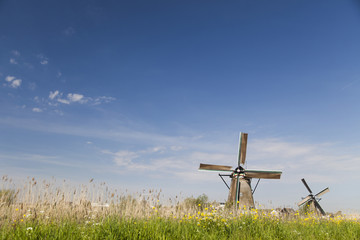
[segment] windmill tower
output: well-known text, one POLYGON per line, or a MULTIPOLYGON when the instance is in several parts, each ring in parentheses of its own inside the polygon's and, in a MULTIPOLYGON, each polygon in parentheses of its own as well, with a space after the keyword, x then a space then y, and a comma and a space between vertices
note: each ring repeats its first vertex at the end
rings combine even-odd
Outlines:
POLYGON ((247 140, 248 133, 240 133, 239 142, 239 152, 238 156, 237 167, 233 170, 232 166, 228 166, 208 164, 200 164, 199 170, 210 171, 224 172, 228 172, 228 174, 219 174, 219 175, 229 189, 228 202, 238 204, 238 206, 245 206, 248 208, 254 208, 255 206, 253 196, 254 191, 255 191, 260 179, 280 179, 282 172, 277 170, 252 170, 244 168, 246 156, 247 140), (253 191, 251 187, 251 182, 252 178, 257 178, 259 179, 253 191), (230 188, 223 178, 223 176, 229 176, 231 180, 230 188))
POLYGON ((330 191, 329 188, 326 188, 321 191, 315 195, 314 196, 310 188, 303 177, 301 180, 309 192, 309 195, 306 197, 301 201, 298 204, 299 207, 304 206, 305 204, 309 205, 309 210, 312 211, 321 213, 322 215, 326 215, 325 211, 322 208, 319 203, 320 199, 321 200, 320 196, 330 191))

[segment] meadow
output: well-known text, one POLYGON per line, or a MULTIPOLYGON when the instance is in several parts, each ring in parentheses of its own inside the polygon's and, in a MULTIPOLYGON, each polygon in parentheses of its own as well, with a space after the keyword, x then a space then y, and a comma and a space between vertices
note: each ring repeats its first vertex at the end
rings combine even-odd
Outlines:
POLYGON ((215 202, 208 202, 206 196, 202 195, 196 198, 191 197, 183 198, 177 196, 172 199, 163 199, 161 191, 149 190, 138 193, 120 192, 115 189, 111 189, 104 183, 95 184, 91 179, 89 183, 75 187, 68 185, 65 181, 59 182, 55 180, 38 182, 33 178, 29 179, 18 189, 9 177, 3 176, 2 181, 0 200, 0 239, 7 239, 360 239, 360 220, 344 215, 320 217, 315 214, 298 212, 286 214, 282 214, 272 209, 253 209, 226 207, 222 208, 215 202))

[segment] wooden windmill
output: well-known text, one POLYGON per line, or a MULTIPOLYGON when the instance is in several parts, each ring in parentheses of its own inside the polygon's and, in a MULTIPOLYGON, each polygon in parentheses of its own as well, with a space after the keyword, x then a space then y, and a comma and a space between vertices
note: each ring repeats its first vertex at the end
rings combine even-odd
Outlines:
POLYGON ((228 200, 229 203, 234 203, 241 207, 245 206, 248 208, 254 208, 255 206, 253 196, 254 191, 255 191, 260 179, 280 179, 282 171, 274 170, 252 170, 244 168, 246 156, 247 139, 248 133, 240 133, 239 142, 239 152, 238 156, 237 167, 233 170, 232 166, 228 166, 208 164, 200 164, 199 170, 210 171, 227 172, 230 174, 219 174, 219 175, 229 189, 228 200), (259 179, 253 191, 251 187, 251 182, 252 178, 257 178, 259 179), (230 188, 223 178, 223 176, 229 176, 231 180, 230 188))
POLYGON ((310 210, 311 211, 318 212, 323 215, 326 215, 325 211, 322 208, 319 203, 320 199, 321 200, 320 196, 330 191, 328 187, 324 189, 318 193, 314 195, 313 194, 310 188, 304 178, 301 180, 309 192, 309 194, 307 197, 303 198, 303 200, 298 203, 298 206, 301 207, 305 205, 305 204, 309 206, 310 210))

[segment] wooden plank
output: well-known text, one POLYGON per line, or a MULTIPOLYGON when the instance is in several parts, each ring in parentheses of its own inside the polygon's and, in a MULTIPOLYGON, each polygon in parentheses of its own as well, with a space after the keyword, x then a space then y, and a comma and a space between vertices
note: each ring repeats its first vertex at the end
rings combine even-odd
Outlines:
POLYGON ((248 134, 246 133, 240 133, 239 150, 238 161, 238 165, 243 165, 245 164, 246 156, 247 140, 248 134))

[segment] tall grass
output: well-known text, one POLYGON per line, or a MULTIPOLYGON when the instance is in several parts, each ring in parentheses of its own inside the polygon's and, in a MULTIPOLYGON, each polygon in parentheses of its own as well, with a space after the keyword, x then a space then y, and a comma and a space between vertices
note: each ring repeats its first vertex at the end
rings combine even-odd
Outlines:
POLYGON ((273 210, 268 210, 220 208, 214 203, 204 203, 204 196, 197 199, 181 199, 177 197, 165 200, 161 198, 161 191, 149 190, 138 193, 120 192, 114 189, 110 189, 105 183, 96 183, 92 180, 80 186, 72 186, 65 181, 57 182, 54 178, 50 181, 38 181, 33 178, 28 178, 26 182, 17 188, 13 181, 5 176, 2 180, 2 190, 0 196, 0 239, 7 239, 206 239, 334 239, 360 239, 360 222, 356 219, 348 219, 343 216, 338 216, 333 218, 316 216, 311 214, 302 215, 298 212, 283 215, 273 210))

